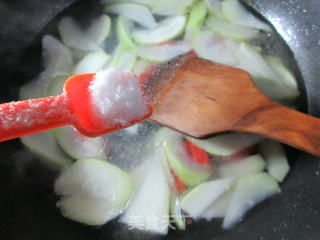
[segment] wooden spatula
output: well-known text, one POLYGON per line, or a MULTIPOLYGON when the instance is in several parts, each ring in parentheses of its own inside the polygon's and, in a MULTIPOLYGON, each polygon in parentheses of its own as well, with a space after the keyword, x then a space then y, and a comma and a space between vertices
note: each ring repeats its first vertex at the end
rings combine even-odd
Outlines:
POLYGON ((173 61, 155 71, 149 78, 146 85, 146 91, 153 109, 152 120, 191 136, 201 138, 214 134, 229 131, 244 132, 261 135, 287 144, 318 156, 320 156, 320 119, 287 108, 269 99, 255 86, 249 74, 239 69, 230 67, 194 57, 184 57, 173 61))

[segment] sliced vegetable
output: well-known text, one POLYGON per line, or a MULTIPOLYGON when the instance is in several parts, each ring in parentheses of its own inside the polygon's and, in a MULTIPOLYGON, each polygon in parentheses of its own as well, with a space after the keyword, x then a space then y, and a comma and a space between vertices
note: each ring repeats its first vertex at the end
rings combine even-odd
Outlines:
POLYGON ((105 11, 111 13, 120 15, 125 17, 131 20, 136 22, 142 26, 146 27, 151 29, 156 27, 158 25, 157 24, 150 10, 146 7, 142 5, 131 3, 114 3, 116 4, 111 4, 106 6, 105 11))
POLYGON ((207 11, 205 3, 201 1, 202 2, 197 2, 192 8, 188 17, 188 21, 187 21, 184 39, 186 41, 189 43, 191 43, 194 36, 194 35, 200 31, 201 31, 201 29, 207 13, 207 11))
POLYGON ((268 32, 272 31, 271 27, 266 23, 258 19, 245 8, 238 0, 225 0, 221 2, 222 6, 222 10, 227 19, 233 23, 258 29, 268 32))
POLYGON ((77 23, 76 23, 72 17, 63 17, 58 24, 58 29, 61 37, 65 45, 69 47, 85 51, 93 51, 100 50, 98 43, 93 40, 87 35, 85 33, 83 30, 81 30, 77 23))
POLYGON ((135 53, 128 51, 122 48, 122 46, 118 46, 113 55, 112 60, 109 66, 107 67, 114 67, 126 72, 131 72, 135 64, 137 57, 135 53))
POLYGON ((220 63, 229 65, 233 66, 237 64, 238 62, 233 52, 230 48, 231 40, 222 37, 217 35, 210 31, 202 31, 197 33, 192 41, 192 45, 195 51, 199 57, 220 63))
POLYGON ((81 134, 72 126, 66 126, 58 128, 52 130, 55 137, 60 147, 70 156, 75 159, 86 158, 94 158, 103 159, 105 158, 104 147, 105 143, 103 137, 99 137, 91 138, 85 136, 81 134))
POLYGON ((139 75, 140 81, 141 79, 140 75, 143 74, 149 70, 147 69, 153 68, 151 67, 155 64, 154 63, 145 59, 138 59, 135 64, 133 71, 138 77, 139 75))
POLYGON ((76 195, 80 197, 86 197, 103 200, 109 203, 110 208, 119 208, 123 209, 125 207, 133 189, 132 180, 129 174, 117 167, 105 161, 96 159, 81 159, 62 171, 61 174, 55 183, 55 192, 60 195, 76 195))
POLYGON ((45 35, 42 40, 42 58, 43 64, 48 75, 50 75, 48 73, 54 77, 54 76, 71 74, 72 69, 73 65, 72 55, 69 49, 64 46, 61 42, 52 36, 50 35, 45 35))
POLYGON ((282 182, 288 173, 290 169, 286 155, 283 147, 280 143, 269 140, 265 140, 259 144, 259 149, 266 162, 266 167, 269 174, 273 177, 279 182, 282 182))
POLYGON ((229 189, 212 203, 205 211, 202 215, 201 217, 203 217, 207 219, 209 221, 215 218, 220 218, 225 217, 229 204, 233 194, 234 188, 234 186, 230 186, 232 187, 229 189))
POLYGON ((57 76, 53 78, 48 87, 47 94, 47 96, 55 96, 59 95, 63 93, 64 84, 67 79, 70 76, 57 76))
POLYGON ((186 26, 186 30, 191 29, 201 29, 207 13, 206 5, 205 2, 201 1, 200 1, 193 6, 190 12, 186 26))
POLYGON ((75 221, 94 226, 101 225, 118 216, 121 211, 118 206, 114 206, 107 201, 103 199, 99 199, 91 198, 87 196, 82 196, 75 195, 71 196, 66 196, 62 197, 58 203, 58 206, 61 210, 63 216, 67 218, 71 219, 75 221))
POLYGON ((258 37, 259 31, 255 29, 248 27, 234 24, 218 19, 214 17, 208 17, 206 21, 206 26, 207 26, 214 31, 224 36, 229 37, 236 39, 243 40, 251 40, 258 37))
POLYGON ((170 209, 170 214, 172 217, 179 230, 185 230, 185 218, 183 215, 178 195, 174 192, 171 192, 170 209))
POLYGON ((132 22, 126 18, 122 16, 119 16, 117 20, 117 33, 119 41, 121 46, 128 49, 129 50, 133 50, 135 47, 135 45, 132 39, 131 38, 130 34, 132 27, 132 22))
POLYGON ((93 20, 90 27, 87 29, 86 34, 89 38, 98 44, 99 44, 103 43, 110 33, 111 27, 111 21, 110 17, 104 14, 99 17, 93 20))
POLYGON ((209 14, 217 18, 221 19, 225 19, 225 17, 222 12, 221 0, 205 0, 205 1, 209 14))
POLYGON ((188 8, 194 1, 195 0, 182 0, 184 1, 178 0, 160 0, 162 1, 157 1, 157 3, 153 6, 152 11, 154 14, 159 15, 166 16, 170 16, 184 14, 186 13, 188 8))
POLYGON ((246 43, 242 43, 236 47, 238 48, 233 50, 235 51, 234 52, 237 57, 239 62, 238 67, 247 71, 254 77, 256 78, 277 79, 277 75, 267 63, 264 59, 260 52, 248 44, 246 43))
POLYGON ((207 139, 201 140, 189 137, 187 139, 189 140, 199 147, 203 149, 209 153, 213 155, 220 156, 229 156, 234 154, 240 151, 241 150, 246 148, 260 141, 261 137, 253 135, 248 134, 234 133, 227 133, 229 134, 224 134, 212 137, 207 139))
POLYGON ((138 42, 142 44, 153 44, 162 43, 166 41, 171 40, 177 37, 181 34, 182 34, 186 23, 186 17, 182 15, 179 16, 169 17, 160 22, 157 27, 156 27, 152 29, 143 29, 141 28, 134 30, 132 35, 134 39, 138 42))
POLYGON ((197 219, 201 217, 201 216, 212 203, 226 192, 230 188, 233 181, 232 179, 221 179, 217 180, 206 182, 200 184, 194 188, 189 192, 182 196, 180 204, 181 204, 181 208, 193 218, 197 219))
POLYGON ((169 210, 170 192, 168 184, 160 162, 161 161, 156 154, 152 156, 151 162, 141 186, 137 193, 131 201, 122 218, 121 221, 134 228, 139 228, 144 230, 161 234, 167 234, 168 230, 169 218, 169 210), (151 224, 147 221, 151 217, 157 220, 151 224))
POLYGON ((73 64, 72 57, 70 50, 53 37, 49 35, 45 35, 42 40, 43 56, 43 61, 45 69, 38 77, 29 83, 20 88, 19 95, 20 99, 26 99, 39 98, 47 96, 48 87, 52 79, 57 76, 69 76, 72 72, 72 68, 73 64))
POLYGON ((40 156, 44 163, 55 169, 61 169, 66 166, 72 163, 72 159, 67 156, 60 148, 52 135, 51 131, 44 131, 46 132, 41 132, 36 134, 24 136, 25 137, 20 138, 22 143, 31 151, 36 154, 40 156))
POLYGON ((250 156, 240 160, 235 161, 222 164, 216 169, 216 173, 219 177, 224 178, 236 178, 244 176, 249 174, 261 172, 263 171, 265 167, 265 163, 263 159, 260 154, 255 154, 257 155, 250 156))
POLYGON ((100 51, 95 51, 88 54, 75 66, 74 70, 73 75, 83 74, 90 73, 94 73, 99 71, 103 69, 103 68, 106 64, 110 58, 110 56, 106 54, 103 50, 98 50, 100 51))
POLYGON ((209 164, 200 164, 193 160, 191 156, 188 153, 183 145, 183 141, 182 136, 178 133, 171 130, 167 130, 167 132, 163 130, 164 147, 166 156, 170 167, 173 171, 175 175, 181 179, 185 184, 189 186, 193 186, 198 184, 208 179, 211 174, 211 168, 209 164))
POLYGON ((233 52, 236 54, 239 64, 236 66, 247 71, 251 74, 255 83, 260 90, 265 94, 272 99, 276 101, 280 101, 291 102, 297 97, 297 90, 292 88, 288 88, 280 79, 281 78, 277 74, 270 66, 265 60, 261 54, 247 44, 242 42, 239 47, 233 52))
POLYGON ((274 71, 275 71, 279 78, 277 79, 280 81, 289 88, 293 90, 291 91, 296 91, 296 97, 298 97, 299 93, 297 81, 294 76, 288 69, 284 64, 282 60, 276 57, 267 56, 266 59, 268 63, 274 71))
MULTIPOLYGON (((144 159, 146 160, 142 160, 140 164, 129 171, 129 173, 133 181, 134 191, 137 189, 139 189, 142 183, 143 182, 150 165, 150 159, 144 159)), ((136 192, 132 193, 135 194, 135 193, 136 192)))
POLYGON ((265 173, 257 173, 242 177, 238 182, 236 186, 228 207, 223 223, 223 228, 228 229, 238 222, 241 221, 246 212, 253 207, 265 199, 275 194, 281 192, 278 183, 269 175, 265 173))
POLYGON ((139 57, 146 59, 150 61, 162 62, 167 61, 185 53, 189 52, 192 48, 191 47, 187 42, 183 41, 174 41, 166 43, 165 43, 158 45, 146 46, 142 46, 138 47, 136 52, 139 57))

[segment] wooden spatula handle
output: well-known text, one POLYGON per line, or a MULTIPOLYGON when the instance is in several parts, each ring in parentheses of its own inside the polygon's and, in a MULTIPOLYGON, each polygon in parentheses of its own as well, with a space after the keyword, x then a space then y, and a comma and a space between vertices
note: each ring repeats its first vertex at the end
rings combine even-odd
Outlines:
POLYGON ((269 101, 271 103, 248 113, 244 116, 232 126, 231 130, 236 131, 257 134, 273 139, 277 140, 315 155, 320 156, 320 119, 302 113, 285 107, 276 103, 269 101))

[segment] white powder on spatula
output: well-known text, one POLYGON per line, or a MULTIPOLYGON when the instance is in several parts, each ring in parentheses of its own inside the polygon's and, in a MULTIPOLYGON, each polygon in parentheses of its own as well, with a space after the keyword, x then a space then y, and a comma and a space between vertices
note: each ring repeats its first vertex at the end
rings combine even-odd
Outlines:
POLYGON ((141 89, 138 77, 131 73, 125 73, 118 69, 113 68, 96 73, 95 78, 89 87, 91 93, 94 106, 94 110, 106 123, 109 126, 117 125, 126 126, 131 122, 144 117, 149 111, 146 99, 141 89))

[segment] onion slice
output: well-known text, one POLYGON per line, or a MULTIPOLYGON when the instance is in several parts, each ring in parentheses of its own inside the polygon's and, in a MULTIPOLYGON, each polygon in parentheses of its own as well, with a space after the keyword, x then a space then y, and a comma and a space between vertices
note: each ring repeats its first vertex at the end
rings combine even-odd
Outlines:
POLYGON ((105 9, 105 11, 111 13, 120 15, 125 17, 133 21, 134 21, 144 27, 149 28, 151 29, 156 27, 158 25, 157 24, 150 10, 146 7, 142 5, 131 3, 117 3, 115 4, 107 5, 105 9))
POLYGON ((225 0, 221 2, 222 6, 222 10, 227 19, 232 23, 241 25, 254 28, 268 32, 271 32, 272 30, 270 26, 264 22, 258 19, 253 15, 237 0, 225 0))
POLYGON ((187 42, 183 41, 173 41, 171 42, 170 42, 158 45, 146 46, 141 46, 137 48, 137 55, 142 58, 146 59, 150 61, 155 61, 160 62, 167 61, 185 53, 189 52, 192 48, 191 47, 187 42))
POLYGON ((133 32, 133 36, 136 41, 142 44, 156 44, 171 40, 177 37, 183 32, 186 22, 186 17, 182 15, 179 16, 169 17, 159 23, 159 24, 156 28, 150 29, 137 29, 133 32))

